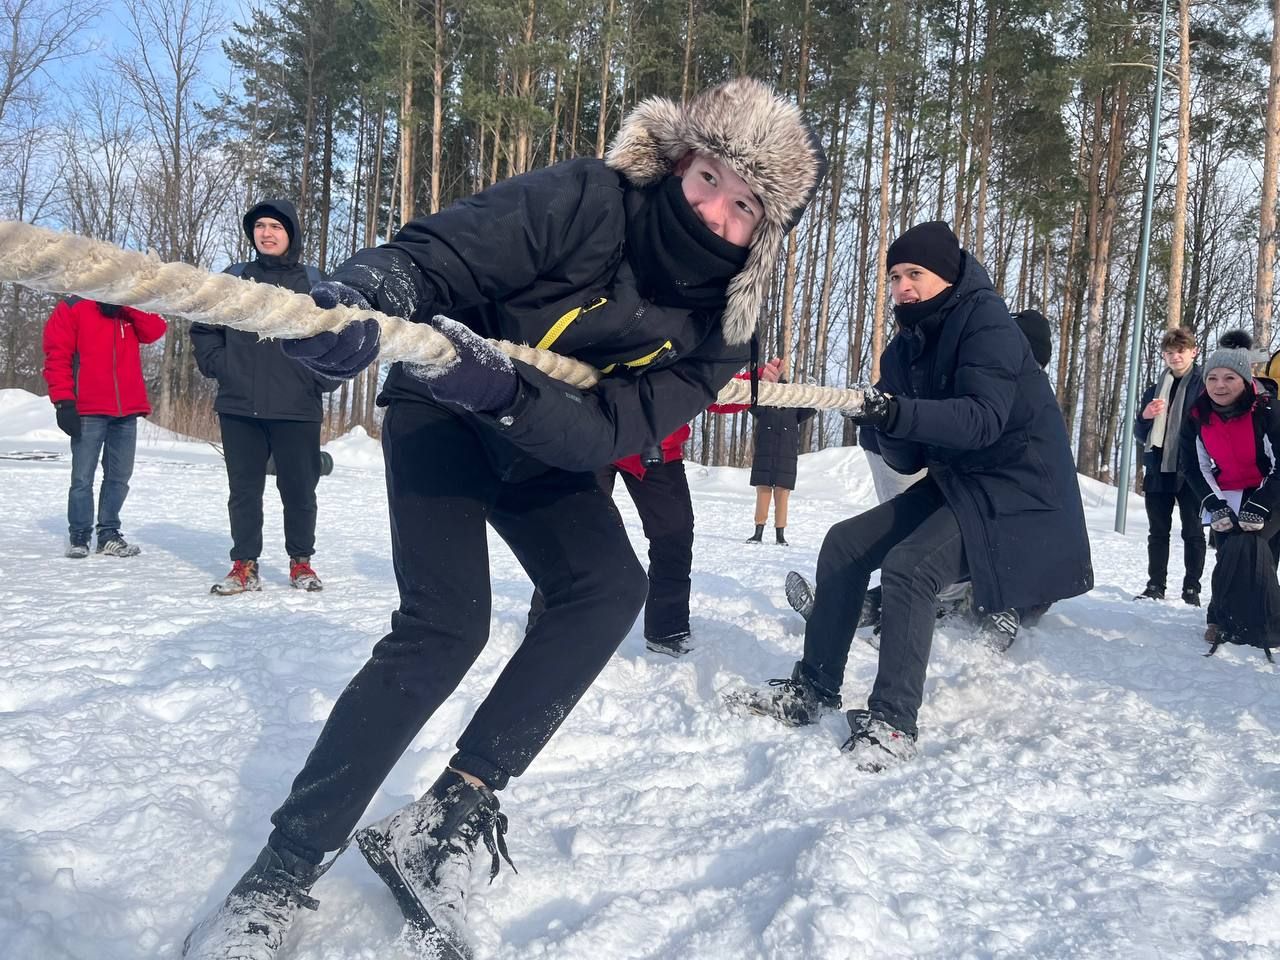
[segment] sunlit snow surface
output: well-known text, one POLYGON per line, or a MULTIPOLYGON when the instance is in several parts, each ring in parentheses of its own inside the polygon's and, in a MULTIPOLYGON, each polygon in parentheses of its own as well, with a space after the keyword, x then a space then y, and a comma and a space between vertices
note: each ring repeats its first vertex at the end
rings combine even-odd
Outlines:
MULTIPOLYGON (((944 622, 935 635, 917 763, 880 776, 858 773, 841 757, 842 717, 801 732, 725 713, 718 691, 787 674, 802 645, 802 625, 782 596, 786 570, 812 570, 825 528, 873 502, 862 452, 849 448, 802 457, 786 547, 745 545, 754 499, 745 470, 688 468, 697 519, 693 603, 696 652, 679 662, 646 653, 637 627, 530 772, 502 794, 518 876, 506 869, 490 887, 478 873, 470 920, 483 955, 504 958, 1126 958, 1280 957, 1280 679, 1256 649, 1229 647, 1204 660, 1203 612, 1175 602, 1134 603, 1145 580, 1145 516, 1134 498, 1127 538, 1111 532, 1115 492, 1087 483, 1085 493, 1098 585, 1091 595, 1059 604, 1004 657, 989 653, 962 625, 944 622)), ((386 628, 395 603, 380 452, 362 433, 329 444, 338 466, 321 484, 316 568, 327 584, 319 595, 289 589, 277 495, 268 487, 262 593, 221 599, 207 590, 227 570, 226 474, 217 451, 144 426, 123 531, 145 551, 135 559, 64 560, 67 447, 46 399, 0 391, 0 958, 174 958, 192 921, 222 896, 256 853, 332 702, 386 628)), ((510 554, 494 537, 492 641, 476 668, 423 731, 371 804, 368 821, 419 795, 440 771, 463 724, 521 638, 530 586, 510 554)), ((352 851, 314 888, 323 905, 300 920, 284 958, 411 958, 392 897, 352 851)), ((875 651, 855 642, 844 690, 846 703, 861 705, 875 673, 875 651)), ((617 500, 642 558, 645 542, 623 485, 617 500)), ((1170 584, 1182 574, 1176 534, 1170 584)))

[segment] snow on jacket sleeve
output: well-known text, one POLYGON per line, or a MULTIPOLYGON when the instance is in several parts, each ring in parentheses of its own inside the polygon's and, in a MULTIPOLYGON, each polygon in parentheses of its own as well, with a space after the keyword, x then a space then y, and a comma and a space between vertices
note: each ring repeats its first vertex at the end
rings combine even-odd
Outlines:
POLYGON ((43 333, 43 349, 45 361, 42 373, 49 389, 50 401, 54 403, 75 399, 75 382, 73 368, 73 358, 76 348, 76 321, 69 305, 64 301, 58 301, 47 321, 43 333))
POLYGON ((414 220, 404 227, 389 244, 360 251, 334 271, 332 279, 360 290, 378 310, 422 322, 437 313, 446 314, 486 302, 500 302, 538 280, 552 278, 567 290, 582 289, 598 278, 601 263, 619 254, 626 227, 620 178, 597 160, 570 161, 500 182, 433 215, 414 220))
POLYGON ((992 322, 993 314, 983 310, 984 317, 975 319, 959 345, 951 397, 943 399, 919 399, 898 394, 896 415, 886 429, 880 431, 882 440, 905 439, 930 446, 962 450, 979 450, 994 444, 1002 434, 1016 395, 1018 371, 1021 363, 1023 344, 1010 338, 1007 323, 992 322))
POLYGON ((147 344, 157 341, 165 334, 167 327, 166 321, 159 315, 138 310, 131 307, 126 306, 121 308, 123 316, 133 324, 135 334, 140 344, 147 344))
POLYGON ((747 347, 729 348, 716 331, 698 350, 672 366, 639 374, 608 377, 587 392, 555 380, 519 361, 514 362, 521 381, 517 398, 509 409, 481 417, 496 426, 503 436, 525 452, 551 466, 574 471, 593 470, 650 446, 702 412, 747 359, 747 347))

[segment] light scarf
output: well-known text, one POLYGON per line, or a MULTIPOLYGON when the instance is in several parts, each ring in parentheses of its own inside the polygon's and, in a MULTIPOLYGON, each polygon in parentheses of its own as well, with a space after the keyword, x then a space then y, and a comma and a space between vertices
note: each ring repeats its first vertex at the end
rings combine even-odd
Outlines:
POLYGON ((1180 428, 1186 396, 1186 384, 1192 369, 1189 368, 1177 382, 1177 389, 1173 389, 1175 378, 1171 370, 1166 369, 1161 378, 1155 398, 1165 401, 1164 407, 1154 420, 1146 447, 1148 451, 1159 446, 1162 450, 1161 465, 1161 472, 1172 473, 1177 472, 1178 444, 1177 432, 1180 428), (1166 434, 1171 423, 1175 431, 1174 441, 1168 444, 1166 434))

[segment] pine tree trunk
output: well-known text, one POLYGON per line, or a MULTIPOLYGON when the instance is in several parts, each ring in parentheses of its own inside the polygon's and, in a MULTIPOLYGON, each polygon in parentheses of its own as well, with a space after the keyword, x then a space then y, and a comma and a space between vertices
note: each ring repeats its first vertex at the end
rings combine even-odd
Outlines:
POLYGON ((432 103, 432 125, 430 189, 430 212, 434 214, 439 211, 441 202, 441 176, 443 123, 444 51, 445 36, 444 31, 444 0, 434 0, 434 41, 432 71, 433 92, 432 103))
MULTIPOLYGON (((985 222, 986 218, 992 149, 992 139, 994 100, 994 66, 991 60, 992 47, 996 42, 998 29, 997 18, 998 3, 988 0, 985 44, 986 53, 980 98, 982 114, 979 153, 979 173, 977 207, 974 224, 974 239, 972 248, 976 259, 980 262, 984 261, 985 222)), ((999 292, 1003 286, 1003 270, 1000 270, 1001 282, 995 284, 999 292)), ((999 212, 1003 217, 1004 209, 1003 205, 999 212)))
POLYGON ((613 21, 616 0, 608 0, 608 7, 604 26, 601 56, 600 103, 598 118, 596 158, 604 158, 607 139, 608 119, 608 95, 610 83, 610 75, 613 21))
POLYGON ((1260 202, 1259 245, 1254 311, 1254 337, 1260 347, 1269 349, 1271 337, 1272 305, 1276 248, 1276 220, 1277 174, 1280 167, 1280 0, 1272 0, 1273 30, 1269 72, 1265 133, 1264 160, 1260 202))
POLYGON ((885 325, 887 282, 884 267, 887 256, 889 217, 889 195, 891 180, 891 166, 895 79, 891 72, 886 84, 882 122, 881 171, 878 222, 878 239, 876 257, 873 266, 876 278, 876 284, 872 318, 872 342, 871 383, 878 382, 880 375, 880 359, 885 343, 885 325))
POLYGON ((695 0, 688 0, 686 15, 685 40, 681 87, 681 103, 687 102, 689 95, 689 89, 690 75, 696 30, 696 15, 695 0))
POLYGON ((1172 213, 1171 243, 1167 317, 1167 326, 1172 329, 1182 322, 1183 275, 1185 252, 1186 205, 1188 192, 1188 169, 1189 165, 1191 74, 1189 28, 1190 0, 1179 0, 1179 23, 1180 52, 1179 65, 1179 120, 1175 195, 1172 213))

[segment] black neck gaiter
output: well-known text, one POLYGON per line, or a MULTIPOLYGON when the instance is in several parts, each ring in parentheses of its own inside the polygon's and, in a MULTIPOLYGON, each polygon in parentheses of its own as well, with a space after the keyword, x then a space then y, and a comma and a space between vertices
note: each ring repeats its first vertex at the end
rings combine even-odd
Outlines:
POLYGON ((628 259, 637 276, 642 294, 662 305, 722 310, 727 300, 727 284, 746 262, 750 250, 722 239, 703 224, 684 197, 680 178, 672 175, 644 193, 643 202, 629 212, 626 241, 628 259))
POLYGON ((950 285, 930 299, 894 306, 894 312, 895 318, 900 325, 906 328, 916 327, 923 321, 935 314, 944 306, 955 290, 955 285, 950 285))

